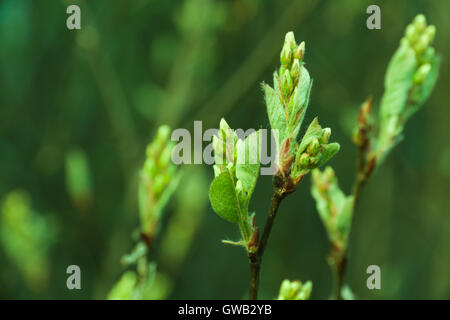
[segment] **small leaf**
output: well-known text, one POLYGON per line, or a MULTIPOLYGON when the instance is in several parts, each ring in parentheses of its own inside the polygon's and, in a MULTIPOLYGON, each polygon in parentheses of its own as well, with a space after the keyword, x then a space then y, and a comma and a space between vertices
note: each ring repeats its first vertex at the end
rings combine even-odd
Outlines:
POLYGON ((385 91, 382 99, 380 113, 382 119, 388 117, 388 118, 392 115, 398 115, 402 112, 406 105, 409 91, 412 85, 412 81, 417 64, 414 50, 405 44, 401 44, 392 58, 387 69, 385 79, 385 91))
POLYGON ((259 130, 249 135, 245 140, 239 140, 237 144, 237 148, 238 158, 236 168, 236 177, 242 182, 243 190, 247 193, 247 197, 250 198, 256 184, 259 175, 260 161, 260 137, 259 130))
POLYGON ((227 244, 237 246, 241 246, 246 247, 246 246, 245 242, 241 241, 235 242, 237 241, 225 240, 220 241, 225 244, 227 244))
POLYGON ((296 138, 300 129, 308 106, 310 93, 311 92, 312 84, 313 83, 307 70, 307 69, 302 66, 301 71, 299 82, 297 85, 296 91, 293 97, 294 101, 290 116, 290 126, 293 130, 293 137, 296 138))
POLYGON ((347 243, 347 239, 350 232, 353 212, 353 208, 354 200, 353 196, 348 196, 350 197, 345 198, 345 200, 342 204, 342 206, 339 210, 339 214, 336 220, 336 230, 342 237, 343 243, 345 244, 347 243))
POLYGON ((320 138, 322 134, 322 129, 320 125, 319 124, 317 116, 313 121, 312 121, 303 137, 299 147, 298 154, 300 154, 304 151, 314 138, 320 139, 320 138))
POLYGON ((235 191, 235 187, 231 176, 228 170, 224 170, 223 172, 214 179, 210 187, 209 194, 210 201, 212 206, 214 210, 219 216, 228 221, 234 223, 238 222, 239 218, 240 212, 239 202, 235 191))
POLYGON ((283 104, 280 97, 275 90, 268 85, 264 83, 263 85, 265 93, 265 100, 266 102, 268 115, 270 123, 272 129, 276 129, 279 130, 279 140, 278 142, 283 140, 285 136, 286 128, 286 116, 283 104))

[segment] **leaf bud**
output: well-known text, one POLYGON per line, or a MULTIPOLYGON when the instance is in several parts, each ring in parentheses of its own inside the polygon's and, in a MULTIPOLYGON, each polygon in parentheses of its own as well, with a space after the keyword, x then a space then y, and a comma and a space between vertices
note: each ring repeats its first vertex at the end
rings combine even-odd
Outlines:
POLYGON ((289 66, 292 58, 292 52, 290 48, 289 44, 285 43, 280 54, 280 61, 282 65, 289 66))
POLYGON ((424 15, 423 14, 419 14, 414 18, 413 23, 414 27, 420 32, 422 32, 426 27, 426 19, 424 15))
POLYGON ((294 53, 294 58, 298 59, 298 60, 302 61, 305 53, 305 43, 303 40, 296 49, 294 53))
POLYGON ((318 138, 314 137, 316 138, 313 138, 309 145, 308 144, 307 151, 308 153, 314 156, 318 151, 320 146, 320 144, 318 138))
POLYGON ((295 82, 299 79, 300 75, 301 69, 300 63, 298 59, 294 59, 294 62, 291 68, 290 75, 293 82, 295 82))
POLYGON ((293 88, 293 83, 290 74, 291 73, 287 70, 286 70, 282 78, 281 85, 283 93, 283 95, 288 98, 293 88))
POLYGON ((322 130, 322 134, 320 139, 320 143, 323 144, 329 143, 328 142, 331 135, 331 129, 329 128, 325 128, 323 129, 322 130))
POLYGON ((304 153, 300 156, 299 163, 300 161, 300 166, 303 167, 308 167, 310 165, 311 159, 308 153, 304 153))
POLYGON ((414 82, 417 84, 422 84, 430 72, 431 70, 431 65, 428 63, 425 64, 419 67, 419 69, 415 72, 414 77, 414 82))
POLYGON ((431 44, 434 40, 434 39, 436 32, 436 27, 433 25, 431 25, 427 27, 424 33, 427 37, 428 41, 428 44, 431 44))

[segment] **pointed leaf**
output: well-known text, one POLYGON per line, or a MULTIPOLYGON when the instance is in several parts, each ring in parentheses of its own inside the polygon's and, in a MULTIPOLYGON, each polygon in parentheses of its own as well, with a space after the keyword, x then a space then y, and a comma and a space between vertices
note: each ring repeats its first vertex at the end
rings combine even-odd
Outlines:
POLYGON ((399 115, 405 107, 407 100, 409 91, 413 83, 413 78, 417 63, 414 50, 406 44, 401 44, 390 61, 385 78, 385 91, 382 99, 380 112, 381 118, 389 117, 392 115, 399 115))
POLYGON ((265 93, 265 100, 266 102, 268 115, 270 123, 272 129, 276 129, 279 130, 279 141, 282 141, 284 139, 286 130, 286 116, 285 112, 284 107, 280 98, 276 91, 267 84, 263 84, 264 89, 265 93))
POLYGON ((303 137, 299 147, 298 154, 301 154, 307 147, 314 138, 320 138, 322 133, 322 129, 320 125, 319 124, 317 116, 313 121, 312 121, 303 137))

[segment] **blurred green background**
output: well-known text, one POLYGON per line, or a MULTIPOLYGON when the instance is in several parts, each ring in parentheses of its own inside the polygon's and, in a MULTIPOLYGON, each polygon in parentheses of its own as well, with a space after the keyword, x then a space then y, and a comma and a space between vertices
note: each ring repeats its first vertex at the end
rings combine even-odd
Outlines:
MULTIPOLYGON (((437 28, 435 47, 442 57, 440 77, 431 98, 406 126, 405 139, 375 174, 365 190, 353 224, 346 281, 359 299, 450 299, 450 138, 447 127, 450 122, 448 58, 450 54, 450 1, 422 1, 418 0, 370 1, 351 0, 331 1, 205 0, 63 1, 1 0, 0 9, 0 299, 42 298, 75 299, 103 299, 124 271, 119 259, 133 248, 132 232, 139 224, 137 204, 137 174, 145 158, 145 148, 160 124, 192 130, 194 120, 203 120, 203 129, 217 127, 221 117, 225 117, 232 128, 268 128, 268 123, 260 82, 271 82, 271 74, 279 64, 279 55, 286 31, 294 30, 297 41, 306 40, 306 63, 314 82, 305 124, 318 115, 321 124, 333 128, 333 140, 341 143, 341 151, 330 163, 336 170, 342 188, 349 193, 353 181, 356 152, 349 135, 359 106, 371 93, 378 105, 382 94, 384 72, 406 26, 417 13, 424 13, 437 28), (69 32, 66 27, 66 7, 70 4, 81 5, 82 30, 69 32), (369 4, 381 5, 382 30, 368 30, 366 9, 369 4), (381 266, 382 290, 368 290, 366 268, 373 264, 381 266), (66 268, 73 263, 81 267, 81 290, 68 290, 66 268)), ((207 198, 208 186, 214 175, 212 168, 205 164, 185 167, 186 173, 177 192, 168 205, 161 233, 153 255, 164 275, 160 283, 163 297, 174 299, 245 299, 248 290, 249 268, 244 250, 221 244, 220 239, 238 239, 238 228, 214 215, 207 198)), ((327 299, 331 291, 332 277, 326 261, 329 244, 310 193, 309 177, 281 206, 263 262, 260 297, 275 298, 283 278, 313 281, 312 299, 327 299)), ((270 176, 261 176, 251 206, 257 212, 257 224, 263 227, 272 191, 270 176)))

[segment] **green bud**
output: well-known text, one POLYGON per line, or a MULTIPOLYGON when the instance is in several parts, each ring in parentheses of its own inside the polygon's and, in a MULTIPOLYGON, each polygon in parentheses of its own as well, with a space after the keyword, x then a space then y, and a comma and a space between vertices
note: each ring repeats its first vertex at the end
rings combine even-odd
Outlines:
POLYGON ((170 165, 171 161, 172 152, 172 148, 165 147, 163 151, 162 151, 157 163, 158 165, 159 170, 163 170, 167 168, 170 165))
POLYGON ((291 73, 287 70, 286 70, 282 78, 281 84, 283 93, 285 97, 289 97, 290 94, 293 88, 293 83, 290 74, 291 73))
POLYGON ((434 39, 436 32, 436 27, 433 25, 431 25, 427 27, 424 33, 427 37, 428 39, 428 43, 431 44, 434 40, 434 39))
POLYGON ((296 42, 294 34, 291 30, 290 32, 289 31, 285 36, 285 44, 288 44, 291 51, 295 49, 296 47, 296 42))
POLYGON ((413 24, 416 29, 420 32, 422 32, 426 27, 426 19, 424 15, 422 14, 418 14, 414 19, 413 24))
POLYGON ((290 295, 290 281, 286 279, 284 279, 280 287, 279 295, 278 299, 284 299, 290 295))
POLYGON ((300 161, 300 166, 303 167, 308 167, 311 161, 311 159, 309 155, 310 154, 304 153, 300 156, 299 163, 300 161))
POLYGON ((215 177, 219 176, 221 172, 220 167, 216 165, 214 165, 213 168, 215 177))
POLYGON ((432 61, 435 55, 435 51, 434 47, 429 46, 425 51, 423 57, 423 61, 427 62, 428 63, 432 61))
POLYGON ((324 171, 324 175, 327 181, 333 181, 335 177, 335 173, 332 167, 331 166, 327 166, 324 171))
POLYGON ((300 300, 305 300, 309 299, 310 296, 312 291, 312 283, 311 281, 307 281, 302 287, 300 292, 297 297, 299 301, 300 300))
POLYGON ((417 54, 421 54, 425 51, 429 44, 428 36, 426 34, 422 34, 414 45, 414 50, 415 50, 417 54))
POLYGON ((155 161, 153 159, 149 158, 144 163, 143 170, 146 175, 152 178, 153 177, 156 175, 157 171, 157 169, 155 161))
POLYGON ((418 35, 419 35, 414 25, 411 24, 407 26, 405 33, 405 35, 408 40, 410 44, 412 44, 418 39, 418 35))
POLYGON ((358 147, 362 147, 364 142, 360 134, 360 131, 358 127, 354 127, 352 133, 352 140, 354 144, 358 147))
POLYGON ((291 62, 292 56, 292 52, 288 43, 285 43, 280 54, 280 61, 282 65, 284 65, 289 66, 291 62))
POLYGON ((329 128, 326 128, 322 129, 322 134, 320 139, 320 143, 323 144, 327 144, 331 135, 331 129, 329 128))
POLYGON ((161 194, 164 189, 165 185, 165 176, 160 174, 156 176, 154 180, 153 186, 152 186, 154 194, 157 195, 161 194))
POLYGON ((279 71, 279 78, 281 79, 285 73, 287 69, 286 66, 282 65, 281 64, 279 71))
POLYGON ((303 40, 296 49, 294 53, 294 58, 298 59, 298 60, 302 61, 305 53, 305 43, 303 40))
POLYGON ((170 128, 166 125, 163 125, 159 127, 157 134, 157 140, 161 141, 162 142, 166 142, 169 138, 171 132, 170 128))
POLYGON ((320 144, 318 138, 314 137, 316 138, 313 138, 309 145, 308 144, 307 151, 308 153, 314 156, 317 152, 319 150, 320 144))
POLYGON ((304 284, 297 280, 293 281, 285 280, 281 283, 279 294, 277 300, 304 300, 308 299, 311 293, 312 287, 312 283, 309 281, 304 284))
POLYGON ((299 78, 301 70, 301 68, 300 63, 298 59, 294 59, 293 65, 292 65, 290 73, 290 78, 291 76, 292 81, 296 82, 299 78))
POLYGON ((238 194, 243 192, 243 187, 241 179, 240 181, 239 179, 236 183, 236 184, 235 188, 238 194))
POLYGON ((299 91, 298 87, 297 85, 294 89, 294 91, 291 96, 288 103, 288 107, 290 112, 293 110, 295 102, 298 98, 297 96, 299 91))
POLYGON ((155 158, 157 155, 159 151, 159 147, 156 143, 157 139, 155 139, 155 141, 147 146, 146 151, 146 157, 149 158, 155 158))
POLYGON ((419 69, 415 72, 414 77, 414 82, 417 84, 422 84, 430 72, 431 70, 431 65, 428 63, 425 64, 419 67, 419 69))
POLYGON ((220 130, 222 130, 226 131, 227 129, 231 129, 230 128, 225 119, 223 117, 220 121, 220 125, 219 126, 220 130))

